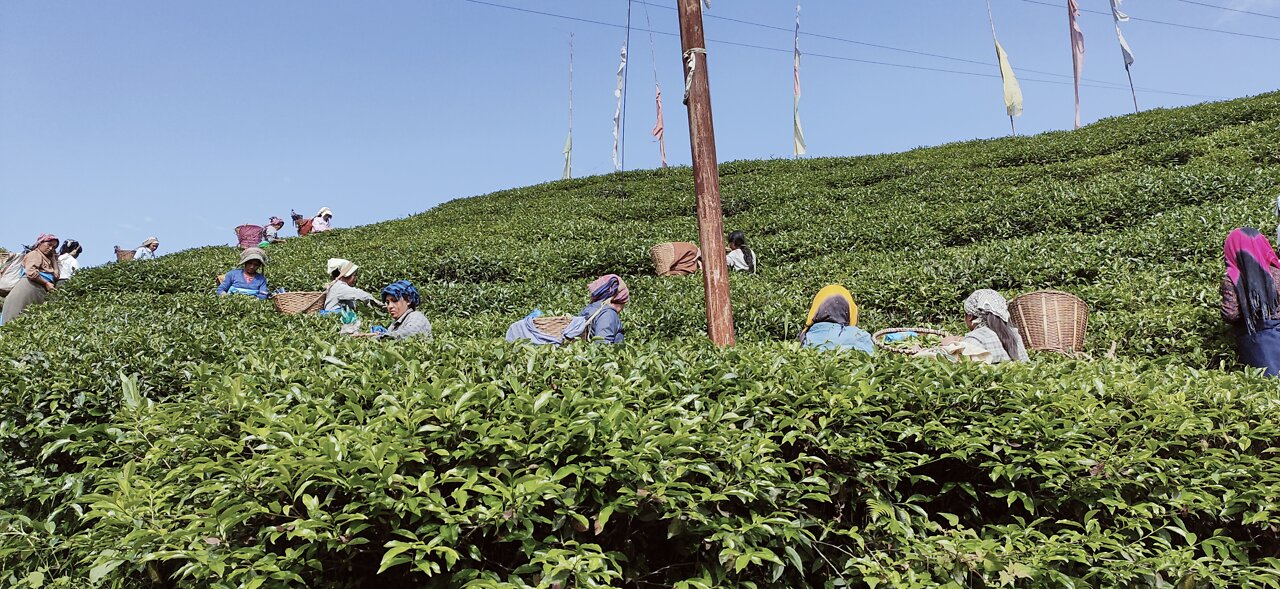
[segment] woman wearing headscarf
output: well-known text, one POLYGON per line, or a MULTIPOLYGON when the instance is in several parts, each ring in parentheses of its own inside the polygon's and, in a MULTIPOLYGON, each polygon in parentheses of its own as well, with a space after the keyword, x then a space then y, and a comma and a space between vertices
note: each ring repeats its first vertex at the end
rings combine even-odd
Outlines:
POLYGON ((243 250, 240 257, 240 268, 234 269, 226 273, 222 282, 217 290, 218 295, 237 294, 252 296, 261 299, 270 298, 266 276, 261 272, 266 263, 266 256, 262 249, 255 247, 251 247, 243 250))
POLYGON ((1241 361, 1247 365, 1264 369, 1265 374, 1272 376, 1280 375, 1280 286, 1280 260, 1267 238, 1255 229, 1246 227, 1233 230, 1226 239, 1224 246, 1226 273, 1221 285, 1223 319, 1233 325, 1241 361))
POLYGON ((1007 301, 999 292, 989 289, 980 289, 975 291, 964 301, 965 323, 969 331, 961 340, 964 355, 973 359, 993 364, 1014 361, 1027 361, 1028 357, 1018 329, 1011 324, 1007 301))
POLYGON ((134 260, 155 260, 155 251, 158 249, 159 243, 157 238, 153 236, 147 238, 135 251, 134 260))
MULTIPOLYGON (((590 301, 577 316, 585 319, 584 330, 581 334, 587 341, 598 341, 609 344, 621 344, 624 340, 624 329, 620 319, 620 313, 629 300, 629 289, 625 282, 616 274, 609 274, 600 277, 588 285, 590 301)), ((565 337, 574 337, 578 335, 566 332, 565 337)))
POLYGON ((273 216, 269 218, 268 224, 264 226, 264 240, 269 243, 276 243, 284 240, 279 235, 279 230, 284 227, 284 222, 279 216, 273 216))
POLYGON ((373 295, 361 289, 355 287, 359 266, 348 260, 337 258, 330 258, 327 265, 331 280, 325 291, 324 311, 339 311, 345 308, 354 308, 357 302, 366 302, 376 305, 378 301, 373 295))
POLYGON ((416 289, 409 281, 402 280, 391 283, 381 291, 382 300, 394 320, 384 331, 373 334, 379 338, 401 339, 413 336, 419 336, 430 340, 432 336, 432 328, 431 324, 424 314, 416 308, 420 305, 420 296, 416 289))
POLYGON ((331 229, 331 225, 330 225, 333 214, 331 210, 327 207, 322 207, 314 217, 313 217, 311 225, 311 232, 322 232, 331 229))
POLYGON ((64 241, 61 247, 58 260, 59 266, 59 283, 69 279, 79 271, 79 267, 78 257, 83 251, 81 245, 75 240, 69 239, 64 241))
POLYGON ((824 350, 853 349, 874 355, 874 347, 870 334, 857 327, 857 307, 850 292, 842 286, 833 284, 825 287, 818 292, 811 304, 806 320, 805 328, 800 332, 798 339, 804 347, 811 347, 824 350))
POLYGON ((55 284, 61 274, 56 254, 59 242, 56 236, 49 234, 41 234, 34 245, 22 258, 22 269, 23 275, 5 298, 3 311, 0 315, 0 323, 7 323, 22 313, 27 307, 45 302, 47 294, 55 289, 55 284))

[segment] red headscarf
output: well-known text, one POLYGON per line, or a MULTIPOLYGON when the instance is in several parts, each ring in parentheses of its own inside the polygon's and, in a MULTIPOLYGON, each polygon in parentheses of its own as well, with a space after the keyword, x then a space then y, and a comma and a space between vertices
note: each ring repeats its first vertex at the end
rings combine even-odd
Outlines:
POLYGON ((1271 319, 1280 309, 1280 297, 1277 293, 1275 281, 1271 273, 1273 268, 1280 268, 1280 262, 1268 239, 1255 229, 1246 227, 1233 230, 1225 241, 1224 250, 1227 277, 1232 283, 1236 293, 1241 315, 1248 333, 1254 334, 1263 321, 1271 319))
POLYGON ((1238 257, 1241 252, 1246 253, 1265 269, 1280 268, 1280 259, 1267 238, 1255 229, 1246 227, 1233 230, 1226 239, 1224 246, 1224 253, 1227 275, 1233 284, 1239 283, 1241 272, 1238 263, 1238 257))

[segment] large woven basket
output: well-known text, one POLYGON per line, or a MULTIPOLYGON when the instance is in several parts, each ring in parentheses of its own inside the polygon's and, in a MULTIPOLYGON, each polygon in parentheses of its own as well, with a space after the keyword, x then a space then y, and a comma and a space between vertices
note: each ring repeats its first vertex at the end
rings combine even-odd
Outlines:
POLYGON ((133 260, 136 252, 135 250, 127 249, 122 249, 115 245, 115 253, 117 261, 126 261, 133 260))
POLYGON ((257 247, 259 243, 265 240, 265 227, 251 224, 246 224, 235 228, 238 244, 241 249, 245 249, 251 247, 257 247))
POLYGON ((656 275, 663 276, 668 272, 674 262, 674 257, 675 243, 660 243, 652 246, 649 252, 654 268, 656 275))
POLYGON ((946 338, 952 335, 944 331, 925 328, 887 328, 875 332, 872 336, 873 344, 878 348, 890 352, 905 355, 913 355, 925 349, 917 344, 902 345, 902 346, 884 342, 884 337, 892 333, 910 331, 920 335, 936 335, 946 338))
POLYGON ((671 271, 676 262, 676 250, 677 246, 686 246, 690 249, 697 249, 696 244, 685 242, 669 242, 665 243, 660 243, 652 246, 649 253, 654 267, 655 273, 659 276, 666 276, 674 274, 671 271))
POLYGON ((565 330, 572 321, 572 317, 568 315, 562 315, 558 316, 541 316, 533 319, 532 321, 535 327, 542 332, 555 337, 561 337, 565 330))
POLYGON ((1088 317, 1088 308, 1085 302, 1073 294, 1052 290, 1043 290, 1021 295, 1011 300, 1009 306, 1012 321, 1019 330, 1024 343, 1029 350, 1046 350, 1069 354, 1083 351, 1088 317))
POLYGON ((297 292, 286 292, 273 295, 274 305, 278 311, 285 314, 312 313, 317 312, 322 309, 325 296, 324 291, 314 292, 301 291, 297 292))

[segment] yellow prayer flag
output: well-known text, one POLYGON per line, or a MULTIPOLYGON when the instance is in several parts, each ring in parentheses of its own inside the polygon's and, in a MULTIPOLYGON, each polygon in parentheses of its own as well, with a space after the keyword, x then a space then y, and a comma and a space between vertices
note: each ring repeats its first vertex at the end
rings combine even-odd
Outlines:
POLYGON ((1004 100, 1008 116, 1013 117, 1021 116, 1023 110, 1023 99, 1020 87, 1005 51, 996 39, 995 44, 1003 86, 1004 100))

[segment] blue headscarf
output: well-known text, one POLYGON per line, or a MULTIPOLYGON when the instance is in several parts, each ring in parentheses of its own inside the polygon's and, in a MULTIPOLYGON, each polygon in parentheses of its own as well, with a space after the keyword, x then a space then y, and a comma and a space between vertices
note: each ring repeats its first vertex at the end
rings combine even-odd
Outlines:
POLYGON ((409 281, 403 280, 399 280, 382 289, 381 294, 384 301, 388 298, 399 300, 408 300, 410 308, 416 309, 419 304, 420 300, 418 291, 409 281))

